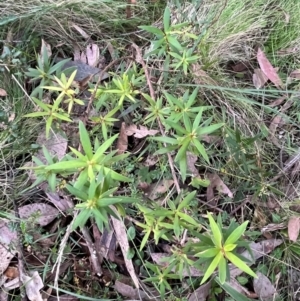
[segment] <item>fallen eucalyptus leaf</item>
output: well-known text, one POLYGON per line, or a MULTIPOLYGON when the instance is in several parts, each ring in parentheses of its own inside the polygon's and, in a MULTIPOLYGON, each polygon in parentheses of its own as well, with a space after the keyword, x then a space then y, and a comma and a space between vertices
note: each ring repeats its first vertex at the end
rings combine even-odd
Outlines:
POLYGON ((262 50, 259 47, 257 54, 257 60, 259 64, 261 69, 263 72, 274 85, 279 88, 282 88, 282 82, 279 76, 278 75, 276 70, 271 64, 262 50))
POLYGON ((35 271, 31 273, 31 276, 26 276, 28 275, 23 274, 21 279, 25 287, 26 293, 27 296, 30 301, 43 301, 40 291, 44 286, 42 280, 37 271, 35 271))
POLYGON ((259 272, 257 272, 257 274, 258 278, 253 280, 253 286, 254 290, 259 297, 261 301, 270 301, 275 300, 274 297, 275 293, 276 295, 276 290, 274 286, 271 282, 268 277, 267 277, 263 274, 259 272))
POLYGON ((51 222, 56 218, 59 213, 59 211, 55 208, 50 205, 42 203, 35 203, 31 204, 25 205, 19 208, 19 210, 20 218, 25 219, 27 219, 32 216, 37 216, 37 220, 36 218, 35 220, 39 225, 44 226, 48 225, 51 222))
POLYGON ((290 218, 288 224, 288 235, 290 240, 294 242, 296 242, 298 238, 300 229, 300 217, 298 217, 294 216, 290 218))

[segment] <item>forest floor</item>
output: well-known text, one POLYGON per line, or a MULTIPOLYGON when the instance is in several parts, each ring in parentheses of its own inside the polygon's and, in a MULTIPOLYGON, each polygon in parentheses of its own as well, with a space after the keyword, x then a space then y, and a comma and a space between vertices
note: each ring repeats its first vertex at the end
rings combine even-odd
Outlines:
POLYGON ((298 192, 300 171, 300 91, 300 2, 289 0, 201 0, 180 1, 112 0, 33 0, 11 1, 0 2, 0 217, 0 300, 164 300, 171 301, 240 300, 300 300, 300 205, 298 192))

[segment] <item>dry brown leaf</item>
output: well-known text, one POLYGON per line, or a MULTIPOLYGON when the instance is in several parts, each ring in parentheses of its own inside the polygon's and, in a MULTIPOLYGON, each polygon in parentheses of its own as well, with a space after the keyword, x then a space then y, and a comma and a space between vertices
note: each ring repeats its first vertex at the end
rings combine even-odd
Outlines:
POLYGON ((51 222, 58 216, 59 212, 58 210, 50 205, 42 203, 32 203, 34 204, 30 204, 19 207, 19 210, 20 218, 25 219, 27 219, 32 216, 34 217, 36 216, 39 218, 34 218, 34 222, 35 221, 42 226, 46 226, 47 225, 51 222))
POLYGON ((82 35, 83 38, 88 39, 91 37, 79 26, 74 23, 71 23, 71 26, 75 29, 76 29, 77 32, 82 35))
MULTIPOLYGON (((282 146, 279 142, 276 136, 276 131, 279 125, 281 125, 281 126, 285 124, 285 122, 282 116, 280 115, 278 115, 274 117, 269 127, 269 135, 270 139, 277 147, 281 148, 282 146)), ((292 106, 293 102, 291 101, 287 101, 281 108, 280 112, 282 113, 282 114, 292 106)))
POLYGON ((74 43, 73 46, 73 50, 74 48, 73 53, 73 57, 74 61, 81 61, 81 53, 80 49, 78 45, 74 43))
POLYGON ((62 211, 66 211, 72 208, 74 208, 74 204, 70 197, 69 197, 66 195, 59 195, 58 193, 54 192, 46 192, 46 194, 48 198, 49 201, 57 207, 55 208, 57 208, 62 211))
POLYGON ((294 242, 296 242, 298 238, 300 229, 300 217, 298 217, 294 216, 290 218, 288 224, 288 235, 290 240, 294 242))
MULTIPOLYGON (((127 270, 136 288, 139 288, 139 281, 136 275, 135 271, 134 266, 131 259, 127 259, 127 255, 129 251, 130 248, 129 243, 127 237, 127 231, 123 221, 120 221, 121 217, 119 217, 120 219, 114 218, 116 217, 111 216, 111 218, 116 237, 117 240, 120 246, 124 259, 127 270)), ((110 208, 115 212, 118 217, 119 215, 117 211, 114 207, 110 208)))
POLYGON ((300 69, 295 69, 297 70, 292 71, 289 76, 289 77, 297 79, 300 79, 300 69))
POLYGON ((1 276, 8 267, 13 257, 15 256, 16 252, 17 251, 13 251, 9 245, 0 244, 0 274, 1 276))
POLYGON ((226 184, 225 184, 217 174, 208 174, 207 176, 210 181, 210 185, 207 188, 207 199, 208 201, 214 198, 214 187, 220 193, 224 194, 231 198, 233 198, 233 194, 226 184))
POLYGON ((86 49, 87 62, 89 66, 94 67, 96 67, 99 62, 100 56, 100 52, 99 47, 95 44, 89 44, 86 49))
POLYGON ((128 136, 135 135, 133 136, 139 139, 149 136, 153 136, 157 134, 159 132, 156 130, 149 130, 147 127, 143 126, 140 125, 139 128, 135 124, 131 124, 131 125, 126 126, 126 135, 128 136))
POLYGON ((269 107, 275 107, 280 105, 287 97, 286 93, 284 96, 283 94, 283 96, 268 104, 269 107))
MULTIPOLYGON (((245 251, 241 253, 241 255, 250 261, 251 261, 250 266, 255 263, 258 259, 273 251, 275 248, 283 243, 283 240, 279 239, 269 239, 256 243, 252 242, 249 246, 252 250, 252 254, 246 250, 245 251)), ((230 266, 230 275, 233 279, 234 278, 244 272, 234 266, 230 266)))
POLYGON ((275 145, 280 148, 281 148, 281 145, 278 140, 276 136, 276 131, 278 126, 283 123, 283 118, 279 115, 278 115, 274 117, 269 127, 269 135, 270 139, 273 143, 275 145))
POLYGON ((258 49, 257 56, 257 60, 259 64, 261 69, 263 72, 274 85, 279 88, 282 88, 282 82, 279 76, 278 75, 276 70, 271 64, 264 53, 259 47, 258 49))
MULTIPOLYGON (((49 137, 50 138, 46 139, 45 131, 41 131, 36 141, 36 143, 40 145, 41 146, 45 146, 52 157, 56 156, 60 160, 65 156, 67 148, 68 143, 66 138, 65 138, 61 135, 57 133, 50 133, 49 137)), ((36 157, 40 159, 42 162, 46 164, 46 160, 42 149, 40 149, 36 155, 36 157)))
POLYGON ((0 88, 0 97, 3 97, 7 96, 7 93, 4 89, 0 88))
POLYGON ((120 294, 125 297, 129 298, 133 300, 144 300, 142 301, 152 300, 152 298, 149 298, 147 294, 143 291, 139 289, 133 287, 120 281, 116 280, 114 287, 115 290, 120 294))
POLYGON ((148 155, 148 156, 145 161, 144 164, 144 166, 149 166, 147 167, 153 166, 159 161, 159 157, 157 156, 152 155, 148 155))
POLYGON ((187 157, 186 155, 187 161, 187 169, 189 173, 191 173, 192 176, 199 176, 199 174, 198 170, 195 166, 195 164, 198 158, 197 156, 190 152, 187 152, 187 157))
POLYGON ((18 267, 13 266, 9 266, 5 271, 3 274, 5 276, 9 279, 14 279, 18 277, 19 277, 19 271, 18 267))
POLYGON ((161 194, 166 193, 174 183, 174 181, 172 180, 161 180, 157 182, 147 186, 141 186, 141 182, 139 187, 143 190, 144 193, 149 199, 154 200, 155 200, 159 198, 161 194))
POLYGON ((210 281, 202 285, 193 292, 190 296, 188 300, 189 301, 206 301, 208 296, 210 292, 211 286, 212 281, 210 281))
POLYGON ((243 286, 237 281, 235 279, 231 278, 229 284, 231 287, 240 293, 247 296, 250 296, 251 294, 248 289, 247 289, 243 286))
POLYGON ((8 244, 10 244, 17 239, 17 235, 16 231, 11 230, 8 226, 9 220, 7 219, 0 219, 0 244, 10 245, 8 244))
POLYGON ((43 59, 44 48, 45 49, 46 49, 49 59, 52 55, 51 45, 44 41, 46 40, 42 39, 42 42, 40 54, 41 58, 43 59))
POLYGON ((44 286, 42 280, 37 271, 33 271, 35 272, 31 272, 31 276, 23 275, 22 275, 21 279, 23 283, 24 287, 25 285, 26 294, 29 300, 34 301, 43 301, 40 291, 44 286))
POLYGON ((275 298, 276 290, 274 286, 271 282, 268 277, 259 272, 257 272, 257 274, 258 278, 255 278, 253 281, 253 287, 255 292, 258 296, 260 301, 270 301, 275 300, 275 298))
POLYGON ((118 154, 122 154, 127 150, 128 146, 128 137, 126 131, 126 125, 123 121, 120 129, 120 133, 117 142, 117 147, 118 151, 117 152, 118 154))
POLYGON ((261 69, 254 69, 253 79, 253 83, 256 88, 259 89, 263 87, 265 85, 268 80, 268 78, 261 69))
POLYGON ((2 289, 0 292, 0 301, 8 301, 9 299, 9 295, 7 291, 6 293, 6 291, 2 289))

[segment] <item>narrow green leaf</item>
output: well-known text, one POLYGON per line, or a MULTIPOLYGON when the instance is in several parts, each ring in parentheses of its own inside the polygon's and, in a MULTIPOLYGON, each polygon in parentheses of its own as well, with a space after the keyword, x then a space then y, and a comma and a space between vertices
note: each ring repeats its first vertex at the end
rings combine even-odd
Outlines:
POLYGON ((179 239, 181 231, 180 232, 180 227, 178 215, 175 215, 174 222, 174 226, 173 224, 174 228, 174 232, 177 239, 179 239))
POLYGON ((221 251, 217 248, 212 248, 208 249, 204 251, 200 252, 194 255, 201 258, 209 258, 214 257, 221 251))
POLYGON ((32 97, 32 100, 41 108, 46 111, 50 111, 49 105, 46 104, 38 99, 34 97, 32 97))
POLYGON ((80 141, 83 148, 89 160, 91 160, 93 156, 93 151, 91 143, 89 136, 89 134, 86 129, 82 121, 79 122, 79 127, 80 141))
POLYGON ((137 26, 141 29, 154 34, 160 37, 163 37, 164 35, 163 31, 156 27, 152 26, 137 26))
POLYGON ((185 159, 186 161, 186 155, 188 146, 190 145, 190 141, 189 137, 186 137, 182 142, 182 144, 178 151, 176 156, 175 158, 175 162, 181 161, 181 159, 185 159))
POLYGON ((226 280, 227 264, 226 260, 222 255, 222 259, 221 257, 218 268, 219 270, 219 275, 220 281, 223 285, 224 284, 226 280))
POLYGON ((178 51, 182 51, 183 49, 181 45, 177 39, 176 37, 172 36, 168 36, 167 41, 168 39, 169 44, 178 51))
POLYGON ((147 230, 147 232, 145 234, 143 239, 142 240, 140 247, 140 251, 143 249, 148 241, 149 237, 151 233, 151 230, 147 230))
POLYGON ((199 223, 198 223, 190 216, 184 213, 180 212, 178 212, 178 216, 182 219, 190 224, 195 226, 198 227, 200 226, 199 223))
POLYGON ((163 24, 165 33, 169 30, 170 26, 170 14, 171 16, 170 8, 167 6, 165 9, 163 19, 163 24))
POLYGON ((238 245, 234 244, 226 244, 225 242, 224 246, 224 250, 225 252, 229 252, 233 251, 236 247, 238 245))
POLYGON ((73 82, 77 72, 77 70, 74 70, 74 71, 70 76, 68 81, 66 85, 68 87, 70 87, 72 83, 73 82))
POLYGON ((86 209, 82 210, 76 218, 72 226, 73 231, 74 230, 78 227, 83 227, 85 225, 91 214, 91 211, 89 209, 86 209))
POLYGON ((75 183, 74 182, 74 187, 78 189, 82 189, 84 186, 88 181, 88 170, 86 167, 85 169, 81 171, 75 183))
POLYGON ((179 133, 185 135, 189 133, 182 127, 178 124, 174 122, 167 120, 166 119, 166 123, 173 128, 179 133))
POLYGON ((86 162, 81 161, 77 160, 72 160, 74 161, 64 161, 53 164, 45 167, 46 170, 75 170, 79 168, 85 167, 86 166, 86 162))
POLYGON ((192 131, 192 126, 191 121, 188 115, 186 114, 184 114, 183 117, 184 123, 186 130, 190 133, 192 133, 193 129, 192 131))
POLYGON ((200 284, 201 285, 206 282, 206 281, 214 272, 218 265, 220 261, 223 256, 222 252, 220 250, 219 252, 213 260, 210 265, 206 271, 202 280, 200 284))
POLYGON ((87 157, 80 153, 79 151, 74 148, 69 146, 69 147, 74 154, 82 161, 87 161, 87 157))
POLYGON ((198 191, 193 191, 187 195, 180 203, 178 206, 178 210, 181 210, 189 206, 190 203, 194 198, 197 192, 198 191))
POLYGON ((203 110, 204 112, 204 107, 200 107, 199 111, 193 123, 193 130, 199 129, 198 128, 199 126, 202 118, 203 110))
POLYGON ((98 162, 99 159, 104 153, 112 144, 114 141, 118 136, 118 134, 117 134, 113 136, 104 142, 98 149, 92 158, 93 161, 98 162))
POLYGON ((40 117, 49 115, 49 112, 32 112, 34 113, 29 113, 23 116, 24 117, 40 117))
POLYGON ((198 130, 197 131, 198 135, 207 135, 212 133, 215 132, 215 131, 225 125, 222 123, 217 123, 219 124, 215 124, 205 127, 201 128, 198 130))
POLYGON ((178 144, 178 140, 174 138, 163 136, 165 137, 151 137, 151 140, 153 140, 166 143, 174 145, 174 144, 178 144))
POLYGON ((245 221, 245 222, 234 230, 229 236, 226 240, 225 242, 225 246, 229 244, 234 244, 244 233, 248 224, 248 221, 245 221))
POLYGON ((183 181, 184 182, 185 182, 187 174, 187 163, 186 154, 184 154, 182 158, 179 161, 179 166, 181 177, 183 181))
POLYGON ((233 300, 242 301, 253 301, 253 299, 250 299, 248 298, 244 295, 235 290, 230 284, 230 283, 225 282, 224 284, 221 283, 219 277, 215 277, 215 281, 219 284, 221 288, 233 298, 233 300))
POLYGON ((253 277, 256 278, 257 278, 257 276, 250 268, 250 267, 239 258, 237 256, 230 252, 225 252, 225 254, 226 258, 230 261, 237 267, 241 270, 253 277))
POLYGON ((88 195, 84 192, 83 191, 76 188, 69 184, 67 184, 66 187, 67 190, 74 196, 83 201, 86 201, 88 199, 88 195))
POLYGON ((211 230, 213 235, 212 238, 217 248, 222 249, 222 232, 221 232, 219 227, 215 221, 210 213, 207 213, 210 225, 211 230))
POLYGON ((95 178, 94 169, 93 171, 93 166, 91 165, 89 165, 88 168, 87 172, 88 170, 88 177, 90 181, 94 180, 95 178))
POLYGON ((45 129, 46 127, 46 138, 48 139, 50 132, 52 124, 53 118, 51 115, 48 119, 47 118, 45 129))
POLYGON ((193 139, 193 143, 197 149, 200 155, 209 163, 209 159, 205 149, 203 145, 196 139, 193 139))
POLYGON ((110 169, 106 168, 104 168, 105 174, 111 173, 110 174, 112 179, 119 181, 126 182, 131 182, 134 180, 130 178, 122 175, 110 169))

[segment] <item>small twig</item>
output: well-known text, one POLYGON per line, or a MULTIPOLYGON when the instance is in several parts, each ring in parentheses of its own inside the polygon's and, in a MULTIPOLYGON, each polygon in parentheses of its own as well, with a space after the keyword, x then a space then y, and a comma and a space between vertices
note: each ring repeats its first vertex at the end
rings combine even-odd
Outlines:
MULTIPOLYGON (((132 46, 136 51, 137 53, 136 57, 136 61, 141 64, 144 70, 145 74, 145 75, 149 89, 150 95, 153 100, 155 99, 155 94, 152 83, 151 82, 150 77, 147 66, 146 65, 142 57, 141 51, 137 45, 133 43, 132 46)), ((172 156, 168 152, 167 155, 172 175, 174 183, 175 186, 178 194, 179 194, 181 190, 177 179, 173 161, 172 156)), ((162 135, 162 136, 166 136, 161 122, 159 118, 157 118, 158 123, 160 131, 162 135)), ((165 147, 167 147, 166 143, 163 143, 165 147)))

